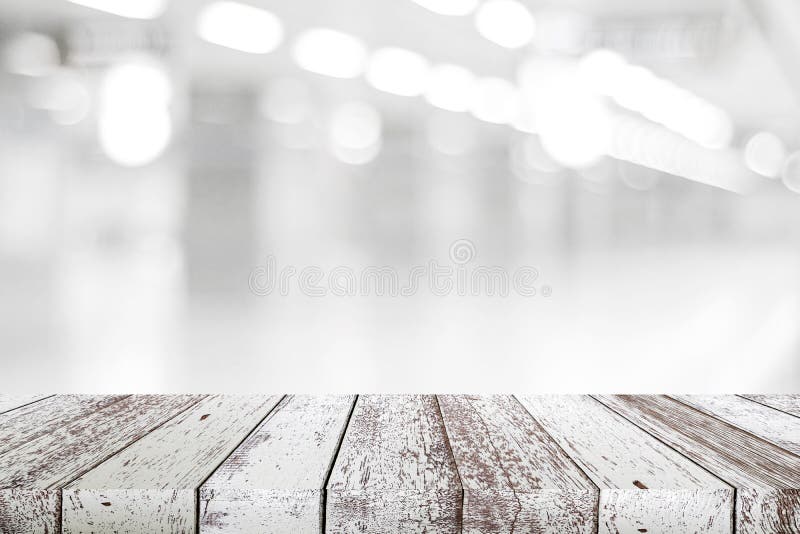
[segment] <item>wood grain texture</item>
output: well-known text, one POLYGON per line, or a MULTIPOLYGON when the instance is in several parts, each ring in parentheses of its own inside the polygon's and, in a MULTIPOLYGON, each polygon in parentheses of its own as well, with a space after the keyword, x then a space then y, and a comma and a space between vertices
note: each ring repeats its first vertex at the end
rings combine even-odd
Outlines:
POLYGON ((463 533, 546 532, 594 532, 599 491, 595 486, 516 400, 509 396, 445 396, 438 397, 451 446, 464 490, 463 533))
POLYGON ((742 397, 731 395, 670 395, 670 396, 703 412, 718 418, 775 444, 782 448, 800 456, 800 418, 785 413, 742 397))
POLYGON ((722 420, 710 416, 673 399, 662 396, 602 395, 595 397, 618 413, 736 488, 736 533, 800 533, 800 461, 799 457, 722 420))
POLYGON ((48 397, 50 395, 36 394, 18 395, 0 394, 0 414, 4 413, 48 397))
POLYGON ((85 474, 63 489, 62 524, 64 534, 101 532, 196 532, 196 489, 231 453, 280 401, 281 396, 226 396, 216 395, 204 399, 85 474))
POLYGON ((5 534, 18 533, 52 533, 58 531, 61 506, 61 488, 81 474, 148 433, 154 428, 196 402, 201 397, 186 395, 171 396, 159 395, 135 395, 123 399, 104 408, 52 430, 0 455, 0 532, 5 534))
POLYGON ((520 402, 534 418, 600 489, 598 526, 601 533, 631 532, 644 531, 651 533, 731 533, 734 493, 732 488, 589 396, 517 396, 520 402))
POLYGON ((125 398, 124 395, 55 395, 0 415, 0 454, 10 449, 15 448, 32 439, 87 416, 125 398))
POLYGON ((461 529, 461 488, 436 399, 428 395, 377 396, 369 395, 358 398, 327 486, 326 519, 326 533, 368 532, 373 533, 415 533, 419 532, 458 533, 461 529))
POLYGON ((287 396, 264 421, 209 478, 200 489, 200 532, 206 534, 257 532, 261 534, 299 532, 321 532, 323 493, 326 479, 355 401, 355 396, 287 396))
POLYGON ((784 412, 800 418, 800 395, 791 395, 787 394, 775 395, 751 395, 740 395, 740 396, 784 412))

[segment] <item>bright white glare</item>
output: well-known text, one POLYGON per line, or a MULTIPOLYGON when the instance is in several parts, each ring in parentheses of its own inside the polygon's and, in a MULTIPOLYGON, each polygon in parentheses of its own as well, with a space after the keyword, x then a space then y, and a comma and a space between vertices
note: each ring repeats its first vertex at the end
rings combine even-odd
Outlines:
POLYGON ((98 124, 101 145, 106 154, 114 161, 125 166, 141 166, 151 162, 162 153, 168 144, 172 133, 172 127, 170 117, 167 112, 156 112, 135 114, 131 113, 115 114, 107 113, 100 116, 98 124))
POLYGON ((618 78, 623 70, 628 66, 626 61, 623 56, 614 51, 606 49, 598 49, 589 53, 582 58, 579 63, 579 72, 583 83, 586 83, 593 90, 599 94, 608 95, 613 93, 618 83, 618 78))
POLYGON ((782 172, 782 180, 786 187, 796 193, 800 193, 800 150, 791 154, 784 164, 782 172))
POLYGON ((322 28, 315 28, 306 31, 299 35, 294 45, 293 52, 294 59, 300 67, 311 72, 337 78, 355 78, 363 72, 366 56, 366 50, 364 44, 357 38, 345 33, 330 29, 322 28))
POLYGON ((472 93, 469 111, 478 119, 487 122, 498 124, 507 124, 513 121, 518 111, 519 96, 515 86, 506 80, 500 78, 488 77, 478 80, 472 93))
POLYGON ((426 87, 429 68, 429 62, 421 55, 409 50, 393 47, 386 47, 374 51, 370 57, 366 72, 366 79, 376 89, 389 93, 401 96, 416 96, 422 94, 426 87))
POLYGON ((67 0, 73 3, 94 9, 129 18, 142 19, 151 19, 159 17, 164 11, 166 4, 166 0, 67 0))
POLYGON ((744 156, 746 165, 754 172, 763 176, 771 178, 777 177, 780 173, 785 160, 787 151, 783 142, 778 136, 770 132, 759 132, 750 138, 745 147, 744 156))
POLYGON ((349 102, 338 107, 333 113, 330 123, 330 140, 333 155, 339 160, 349 164, 357 165, 369 162, 378 154, 381 144, 381 117, 377 110, 365 102, 349 102))
POLYGON ((160 64, 142 59, 133 59, 113 66, 106 74, 102 81, 99 95, 103 106, 126 102, 130 108, 141 109, 148 109, 154 107, 167 107, 172 96, 172 85, 160 64))
POLYGON ((29 76, 41 76, 46 74, 59 63, 59 51, 55 42, 50 36, 31 32, 26 32, 15 37, 5 45, 2 56, 4 68, 9 72, 29 76))
POLYGON ((105 75, 100 86, 98 128, 100 144, 105 153, 114 161, 124 166, 141 166, 152 161, 162 153, 169 143, 172 133, 172 125, 169 110, 169 104, 172 92, 170 81, 163 70, 154 64, 140 61, 131 61, 112 67, 105 75))
POLYGON ((433 12, 444 15, 455 16, 462 16, 467 15, 474 11, 478 4, 478 0, 412 0, 417 4, 433 12))
POLYGON ((538 112, 537 123, 542 145, 552 158, 561 164, 573 168, 582 168, 594 164, 606 154, 611 136, 610 112, 603 100, 572 82, 565 80, 563 87, 555 87, 543 94, 538 112))
POLYGON ((476 122, 471 118, 465 115, 458 115, 435 113, 428 120, 426 126, 426 137, 431 147, 440 153, 451 156, 456 156, 468 153, 475 147, 477 140, 476 122))
POLYGON ((476 79, 474 75, 467 69, 458 65, 442 64, 432 68, 429 75, 427 89, 425 93, 425 98, 431 105, 448 111, 461 112, 468 110, 472 93, 476 79))
POLYGON ((284 34, 283 26, 278 18, 268 11, 248 5, 232 1, 219 1, 207 5, 198 13, 196 24, 196 31, 199 37, 208 42, 232 49, 249 53, 262 54, 271 52, 282 42, 284 34))
POLYGON ((507 48, 517 48, 527 45, 532 39, 535 32, 535 22, 532 15, 525 6, 515 0, 487 0, 478 9, 475 16, 475 22, 478 32, 485 38, 494 43, 507 48))
POLYGON ((284 124, 298 124, 307 119, 311 113, 311 99, 308 86, 299 80, 285 78, 273 81, 261 96, 260 103, 260 110, 266 118, 284 124))
POLYGON ((56 124, 69 125, 78 123, 87 116, 90 106, 90 94, 84 83, 69 74, 59 74, 42 80, 33 89, 28 100, 32 107, 49 111, 51 117, 56 124))
POLYGON ((621 107, 639 113, 648 119, 663 125, 706 148, 721 149, 729 145, 734 133, 733 121, 725 111, 667 80, 659 77, 644 67, 628 64, 622 56, 609 50, 595 50, 584 57, 579 64, 581 79, 598 94, 609 96, 621 107))
MULTIPOLYGON (((517 73, 520 89, 519 110, 511 125, 517 130, 528 133, 539 133, 539 116, 542 112, 542 108, 554 92, 561 91, 565 85, 575 84, 575 66, 573 62, 556 56, 534 56, 527 59, 520 64, 517 73)), ((582 87, 582 83, 577 84, 582 87)))

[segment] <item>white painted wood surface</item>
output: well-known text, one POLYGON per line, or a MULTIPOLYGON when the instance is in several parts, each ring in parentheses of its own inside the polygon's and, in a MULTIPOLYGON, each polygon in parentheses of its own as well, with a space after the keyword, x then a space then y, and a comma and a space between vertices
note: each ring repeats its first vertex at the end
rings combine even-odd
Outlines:
POLYGON ((599 490, 513 397, 507 396, 487 396, 445 395, 438 398, 464 492, 463 533, 556 532, 594 532, 599 490))
POLYGON ((0 414, 0 454, 10 449, 15 448, 36 437, 55 430, 64 425, 83 418, 91 414, 125 398, 124 395, 55 395, 5 413, 0 414))
POLYGON ((200 489, 200 530, 201 534, 244 533, 275 534, 320 532, 324 515, 322 507, 324 486, 355 400, 355 396, 287 396, 264 421, 209 478, 200 489))
POLYGON ((672 395, 670 396, 701 411, 725 421, 777 445, 782 448, 800 456, 800 418, 785 413, 742 397, 731 395, 672 395))
POLYGON ((0 414, 7 412, 28 404, 50 396, 51 395, 38 394, 16 395, 0 394, 0 414))
POLYGON ((663 396, 631 395, 597 395, 596 398, 627 419, 736 488, 736 534, 792 533, 800 531, 800 457, 782 449, 733 425, 699 411, 680 402, 663 396))
POLYGON ((63 488, 62 521, 64 534, 99 532, 196 532, 196 491, 200 485, 271 411, 280 400, 281 396, 226 396, 216 395, 204 399, 176 417, 170 420, 63 488))
POLYGON ((560 396, 517 396, 520 402, 534 418, 600 489, 598 526, 600 533, 637 532, 660 534, 703 532, 731 534, 735 491, 731 487, 590 397, 573 395, 560 396))
POLYGON ((757 395, 751 394, 749 395, 740 395, 740 396, 754 401, 795 416, 800 418, 800 395, 791 395, 787 394, 777 395, 757 395))
POLYGON ((359 397, 355 407, 327 486, 326 532, 351 534, 356 532, 383 533, 460 533, 461 487, 436 400, 431 395, 413 395, 391 396, 369 395, 359 397))
POLYGON ((800 533, 800 457, 796 453, 796 417, 791 415, 790 395, 746 400, 742 397, 666 396, 526 397, 492 396, 365 396, 353 405, 353 397, 239 397, 195 395, 171 396, 64 396, 18 399, 20 405, 0 415, 0 534, 58 533, 63 519, 64 532, 193 532, 198 524, 204 533, 293 532, 372 532, 595 532, 606 533, 731 532, 730 486, 735 487, 736 534, 800 533))
POLYGON ((201 397, 186 395, 137 395, 124 398, 79 420, 75 420, 39 436, 0 455, 0 532, 7 534, 51 533, 58 532, 58 521, 61 504, 61 487, 123 448, 150 432, 154 428, 196 402, 201 397))

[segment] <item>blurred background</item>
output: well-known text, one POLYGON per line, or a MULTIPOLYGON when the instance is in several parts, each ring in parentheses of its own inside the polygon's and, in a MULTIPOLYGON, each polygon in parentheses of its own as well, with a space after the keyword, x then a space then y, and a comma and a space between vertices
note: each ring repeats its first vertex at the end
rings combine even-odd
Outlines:
POLYGON ((142 0, 4 0, 0 5, 0 389, 7 391, 338 391, 771 392, 800 390, 800 12, 797 0, 340 0, 329 2, 142 0), (553 294, 548 297, 434 297, 423 291, 412 297, 255 296, 248 289, 248 275, 271 254, 283 266, 391 265, 401 272, 431 259, 446 262, 449 244, 460 237, 474 242, 480 265, 535 266, 553 294))

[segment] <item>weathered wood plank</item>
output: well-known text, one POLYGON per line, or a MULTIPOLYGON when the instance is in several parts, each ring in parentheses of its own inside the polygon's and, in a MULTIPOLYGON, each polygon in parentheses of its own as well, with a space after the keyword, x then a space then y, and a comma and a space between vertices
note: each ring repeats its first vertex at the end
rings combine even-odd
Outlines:
POLYGON ((228 396, 216 395, 204 399, 74 481, 62 490, 62 525, 64 534, 99 532, 196 532, 196 489, 267 415, 280 400, 281 396, 228 396))
POLYGON ((544 532, 594 532, 599 490, 558 446, 516 400, 509 396, 445 396, 438 397, 446 428, 464 491, 463 533, 544 532))
POLYGON ((750 400, 732 395, 670 395, 670 396, 703 412, 727 422, 775 444, 782 448, 800 456, 800 418, 788 414, 750 400))
POLYGON ((14 395, 4 394, 0 394, 0 414, 7 412, 28 404, 32 403, 50 396, 51 395, 38 394, 14 395))
POLYGON ((600 488, 600 496, 598 524, 600 533, 641 532, 670 534, 676 532, 731 533, 734 502, 734 489, 595 400, 587 396, 517 396, 520 402, 548 433, 600 488))
POLYGON ((287 396, 264 421, 209 478, 200 489, 200 532, 206 534, 257 532, 261 534, 299 532, 308 533, 321 531, 323 512, 322 508, 324 485, 355 400, 355 396, 287 396))
POLYGON ((121 400, 93 413, 52 430, 0 455, 0 533, 58 533, 61 507, 61 488, 81 474, 143 436, 168 419, 195 403, 199 396, 134 395, 121 400))
POLYGON ((326 532, 350 534, 354 532, 401 533, 433 532, 445 534, 461 532, 461 489, 454 461, 448 445, 442 420, 435 397, 428 395, 378 396, 359 396, 327 486, 326 519, 326 532))
POLYGON ((125 395, 55 395, 0 415, 0 454, 10 449, 16 448, 28 441, 95 412, 123 399, 125 395))
POLYGON ((800 457, 728 423, 706 414, 675 400, 663 396, 599 395, 598 399, 615 411, 736 488, 736 532, 740 534, 749 533, 787 533, 800 532, 800 457))
POLYGON ((740 395, 740 396, 795 416, 800 418, 800 395, 781 394, 777 395, 762 395, 750 394, 748 395, 740 395))

